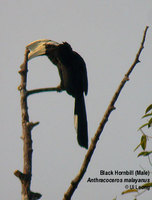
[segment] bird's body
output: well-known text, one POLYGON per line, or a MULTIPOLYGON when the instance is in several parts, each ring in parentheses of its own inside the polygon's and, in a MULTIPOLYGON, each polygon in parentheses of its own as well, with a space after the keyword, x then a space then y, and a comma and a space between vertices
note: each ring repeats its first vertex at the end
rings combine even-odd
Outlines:
POLYGON ((81 95, 82 95, 84 91, 86 95, 88 90, 88 85, 87 76, 86 67, 85 63, 83 59, 79 54, 72 50, 71 46, 68 43, 64 43, 54 48, 47 46, 47 49, 46 54, 53 64, 57 65, 59 73, 61 80, 61 88, 62 88, 66 90, 68 94, 72 95, 74 97, 81 95))
POLYGON ((60 87, 62 90, 66 90, 67 93, 75 98, 75 107, 74 111, 75 117, 75 126, 77 130, 77 137, 79 145, 83 147, 88 148, 88 135, 87 120, 85 104, 84 97, 84 92, 87 96, 88 88, 88 84, 86 67, 85 63, 83 59, 77 52, 73 51, 70 45, 66 42, 59 44, 55 42, 55 43, 50 42, 46 42, 42 45, 45 50, 45 52, 42 51, 42 47, 40 51, 42 53, 38 55, 37 51, 30 55, 32 58, 33 54, 37 56, 40 55, 45 55, 49 58, 51 62, 57 66, 61 80, 60 87))

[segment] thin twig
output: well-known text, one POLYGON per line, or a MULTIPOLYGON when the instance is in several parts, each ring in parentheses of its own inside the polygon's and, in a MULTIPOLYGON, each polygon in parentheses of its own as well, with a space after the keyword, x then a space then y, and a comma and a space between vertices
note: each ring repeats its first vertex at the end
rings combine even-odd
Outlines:
POLYGON ((38 93, 45 92, 55 91, 60 92, 64 90, 59 87, 61 86, 56 86, 58 87, 44 88, 35 89, 27 91, 27 96, 38 93))
POLYGON ((114 105, 117 100, 120 93, 125 84, 129 79, 129 76, 130 74, 133 70, 137 63, 139 63, 139 57, 144 47, 145 40, 147 31, 148 29, 148 25, 145 29, 140 47, 136 55, 135 59, 133 63, 126 74, 125 75, 117 89, 103 117, 102 121, 101 121, 97 130, 93 138, 92 139, 90 146, 86 154, 83 162, 79 172, 73 180, 72 180, 70 185, 68 189, 64 195, 63 200, 70 200, 73 194, 84 175, 86 171, 92 156, 95 149, 100 136, 109 117, 111 113, 115 108, 114 105))

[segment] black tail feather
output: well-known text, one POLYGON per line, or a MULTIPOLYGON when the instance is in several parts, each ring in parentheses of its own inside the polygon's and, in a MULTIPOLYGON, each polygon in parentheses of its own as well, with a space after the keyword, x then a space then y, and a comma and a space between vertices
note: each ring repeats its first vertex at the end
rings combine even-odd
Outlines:
POLYGON ((88 133, 87 118, 85 104, 84 97, 83 95, 79 97, 76 97, 75 100, 75 108, 74 113, 75 117, 74 121, 75 119, 75 127, 77 131, 77 138, 79 145, 86 148, 87 150, 88 146, 88 133))

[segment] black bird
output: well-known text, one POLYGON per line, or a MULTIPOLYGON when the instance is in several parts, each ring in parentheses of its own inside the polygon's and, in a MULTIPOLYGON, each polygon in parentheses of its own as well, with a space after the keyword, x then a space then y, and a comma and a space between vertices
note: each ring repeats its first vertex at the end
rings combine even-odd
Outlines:
POLYGON ((62 90, 66 90, 67 93, 75 98, 74 119, 75 129, 76 127, 77 133, 77 138, 79 145, 83 147, 88 148, 88 131, 87 120, 85 104, 84 98, 84 94, 87 95, 88 89, 88 81, 87 76, 86 65, 83 59, 77 52, 73 51, 70 45, 66 42, 64 42, 60 44, 54 41, 50 40, 42 39, 44 40, 38 40, 33 42, 28 45, 27 46, 27 47, 30 51, 28 58, 29 60, 35 57, 42 55, 46 55, 54 65, 56 65, 58 69, 61 81, 59 88, 62 90))

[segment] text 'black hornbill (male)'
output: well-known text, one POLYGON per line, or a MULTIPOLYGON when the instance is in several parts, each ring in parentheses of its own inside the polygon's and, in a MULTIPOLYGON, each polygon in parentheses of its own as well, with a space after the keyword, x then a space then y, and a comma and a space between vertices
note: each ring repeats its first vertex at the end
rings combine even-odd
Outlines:
POLYGON ((42 39, 44 40, 38 40, 33 42, 28 45, 27 46, 27 47, 30 51, 28 58, 28 60, 38 56, 45 55, 49 58, 51 62, 57 66, 61 80, 60 87, 62 90, 66 90, 67 93, 75 98, 75 106, 74 113, 75 117, 74 119, 75 127, 77 131, 77 137, 79 145, 83 147, 88 148, 88 133, 87 120, 85 104, 84 98, 84 94, 87 95, 88 89, 88 83, 86 67, 85 63, 83 59, 77 52, 73 51, 71 47, 67 42, 61 43, 61 44, 51 40, 42 39))

